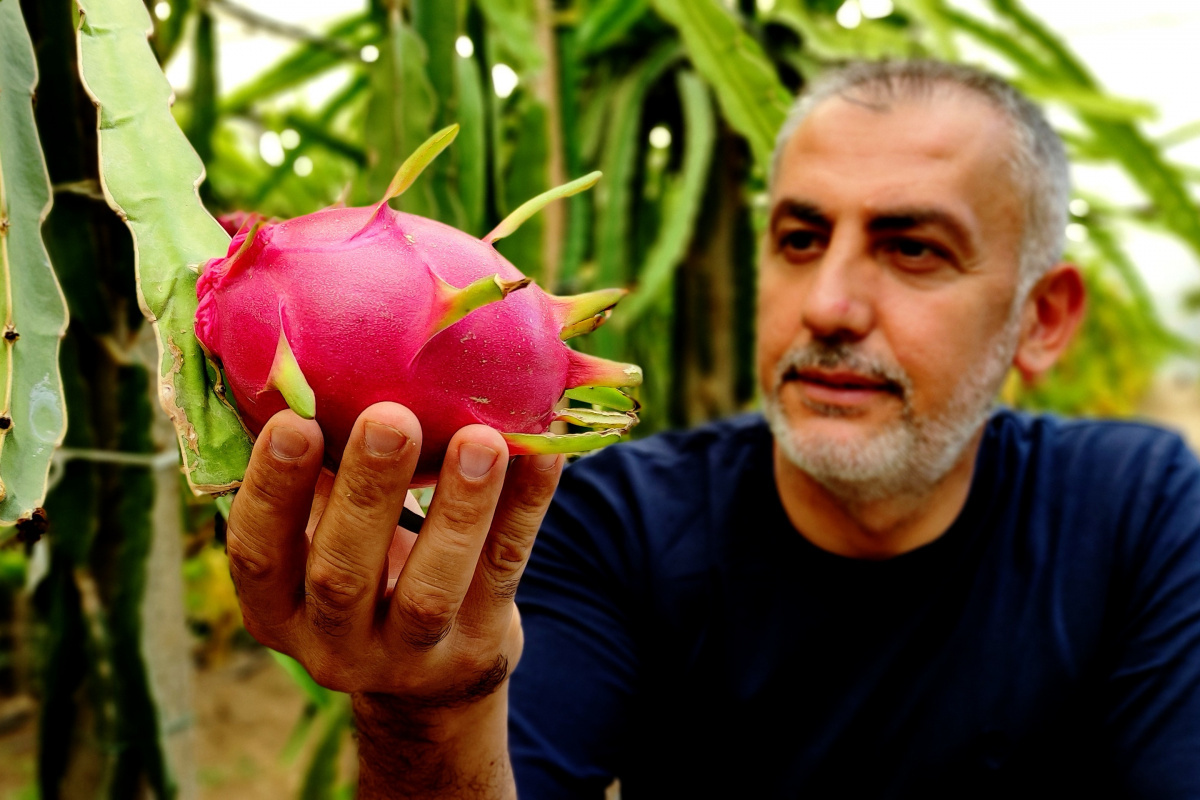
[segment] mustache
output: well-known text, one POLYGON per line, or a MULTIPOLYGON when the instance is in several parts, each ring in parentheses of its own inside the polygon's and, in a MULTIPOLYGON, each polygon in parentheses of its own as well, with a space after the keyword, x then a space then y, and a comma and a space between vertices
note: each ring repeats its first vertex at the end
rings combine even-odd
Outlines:
POLYGON ((785 353, 776 365, 776 387, 780 386, 784 381, 798 377, 798 373, 806 369, 845 370, 888 385, 890 390, 902 397, 907 396, 912 384, 910 377, 899 365, 864 352, 852 345, 844 343, 832 344, 820 341, 814 341, 805 345, 792 348, 785 353))

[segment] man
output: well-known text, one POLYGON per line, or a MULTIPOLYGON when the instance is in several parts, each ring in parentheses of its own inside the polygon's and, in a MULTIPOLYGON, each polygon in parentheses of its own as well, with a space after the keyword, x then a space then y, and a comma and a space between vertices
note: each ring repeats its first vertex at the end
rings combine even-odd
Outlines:
POLYGON ((363 413, 335 481, 318 489, 319 520, 306 547, 303 527, 321 463, 319 430, 284 411, 263 433, 229 521, 229 552, 249 631, 266 644, 298 657, 324 686, 355 692, 363 797, 597 797, 615 775, 625 797, 1200 796, 1200 465, 1176 437, 1131 423, 1073 423, 990 410, 1010 366, 1032 380, 1056 362, 1080 322, 1084 294, 1078 269, 1059 262, 1068 182, 1061 145, 1036 109, 1000 81, 972 70, 925 62, 852 65, 809 89, 780 134, 770 187, 770 221, 761 246, 758 363, 765 414, 610 448, 569 468, 547 513, 561 465, 555 457, 508 461, 499 435, 476 426, 457 434, 420 538, 393 531, 420 439, 418 422, 399 406, 380 404, 363 413))

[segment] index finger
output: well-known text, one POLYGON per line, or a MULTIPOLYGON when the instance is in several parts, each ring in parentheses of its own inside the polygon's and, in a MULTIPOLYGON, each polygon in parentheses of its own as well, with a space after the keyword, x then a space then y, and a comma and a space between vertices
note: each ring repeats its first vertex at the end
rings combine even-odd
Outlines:
POLYGON ((276 640, 276 632, 290 620, 299 606, 299 590, 302 585, 307 548, 305 528, 323 458, 323 439, 318 424, 286 409, 270 419, 256 441, 244 480, 232 504, 227 531, 227 550, 232 578, 238 594, 248 632, 265 645, 276 640))

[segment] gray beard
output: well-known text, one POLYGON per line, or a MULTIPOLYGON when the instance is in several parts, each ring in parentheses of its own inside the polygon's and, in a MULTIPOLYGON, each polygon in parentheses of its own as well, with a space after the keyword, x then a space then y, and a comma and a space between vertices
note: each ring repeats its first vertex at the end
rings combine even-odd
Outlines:
MULTIPOLYGON (((1021 304, 1016 304, 1005 326, 993 340, 978 368, 962 376, 943 411, 932 417, 919 417, 911 406, 912 379, 898 366, 857 351, 852 345, 815 342, 788 351, 777 365, 772 391, 764 398, 763 411, 782 454, 791 462, 839 498, 854 506, 900 496, 919 497, 929 493, 958 462, 967 446, 991 414, 997 394, 1007 374, 1018 343, 1021 304), (780 390, 789 371, 815 367, 830 369, 845 368, 894 385, 903 404, 899 419, 868 441, 852 443, 838 442, 793 428, 779 400, 780 390)), ((817 413, 832 416, 847 415, 846 409, 805 401, 805 405, 817 413)))

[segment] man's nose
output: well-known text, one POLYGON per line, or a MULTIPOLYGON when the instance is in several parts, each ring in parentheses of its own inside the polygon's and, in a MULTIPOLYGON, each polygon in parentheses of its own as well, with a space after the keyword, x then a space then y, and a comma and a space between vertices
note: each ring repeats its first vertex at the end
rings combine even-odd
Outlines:
POLYGON ((869 254, 865 253, 860 244, 848 237, 838 240, 836 236, 812 272, 803 307, 804 323, 815 338, 825 340, 856 341, 865 337, 874 325, 874 305, 871 298, 873 279, 869 254))

